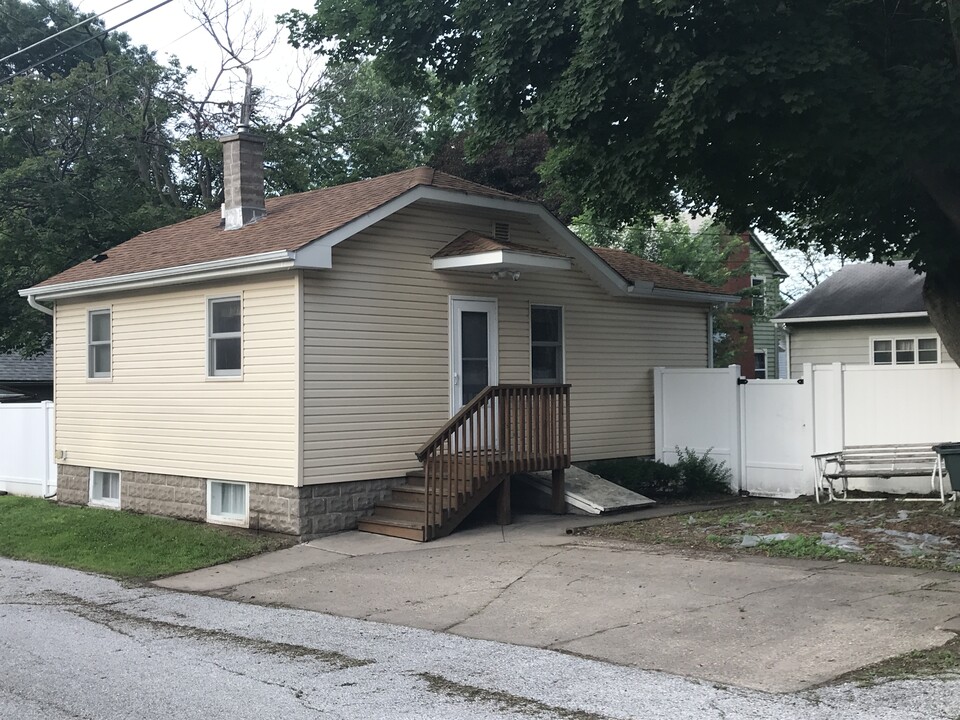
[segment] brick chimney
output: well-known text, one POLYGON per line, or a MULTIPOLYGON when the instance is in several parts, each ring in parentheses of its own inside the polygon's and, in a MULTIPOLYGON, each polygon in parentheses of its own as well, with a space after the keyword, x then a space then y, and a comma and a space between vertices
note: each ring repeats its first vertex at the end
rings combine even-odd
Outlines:
POLYGON ((223 146, 224 160, 224 199, 223 214, 225 230, 238 229, 265 216, 264 166, 263 162, 266 139, 249 132, 244 125, 240 125, 237 133, 219 138, 223 146))

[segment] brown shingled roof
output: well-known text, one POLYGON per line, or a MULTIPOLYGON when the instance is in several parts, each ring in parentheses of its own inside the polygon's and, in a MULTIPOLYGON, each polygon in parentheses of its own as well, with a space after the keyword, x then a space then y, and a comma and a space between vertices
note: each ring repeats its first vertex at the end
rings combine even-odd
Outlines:
POLYGON ((626 251, 612 248, 593 247, 594 252, 628 282, 651 282, 655 287, 674 290, 695 292, 716 293, 721 292, 718 288, 679 272, 668 269, 626 251))
POLYGON ((474 231, 467 231, 462 234, 436 252, 431 258, 454 257, 486 252, 490 252, 502 250, 554 257, 565 257, 558 253, 547 251, 537 248, 517 243, 499 241, 482 235, 474 231))
POLYGON ((265 218, 237 230, 223 231, 219 212, 210 213, 139 235, 107 251, 107 258, 101 262, 84 261, 36 285, 42 287, 176 267, 283 250, 296 250, 370 212, 417 186, 424 185, 488 197, 524 201, 519 197, 426 167, 412 169, 338 186, 267 199, 265 218))

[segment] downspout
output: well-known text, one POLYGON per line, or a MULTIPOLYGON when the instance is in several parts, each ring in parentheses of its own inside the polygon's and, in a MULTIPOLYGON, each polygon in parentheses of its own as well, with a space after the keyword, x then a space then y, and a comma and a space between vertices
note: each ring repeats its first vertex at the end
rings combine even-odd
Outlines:
POLYGON ((50 308, 46 306, 39 304, 33 295, 27 295, 27 302, 32 308, 50 316, 54 316, 54 311, 50 308))
MULTIPOLYGON (((42 487, 42 496, 46 499, 50 499, 56 496, 56 492, 52 495, 48 495, 50 479, 49 468, 49 459, 45 459, 44 476, 42 487)), ((40 304, 33 295, 28 295, 26 299, 29 305, 33 308, 52 317, 54 313, 53 309, 40 304)), ((46 411, 46 404, 44 404, 44 442, 46 447, 50 449, 49 424, 46 411)))
POLYGON ((707 343, 708 355, 707 368, 714 368, 714 307, 710 305, 707 315, 707 343))

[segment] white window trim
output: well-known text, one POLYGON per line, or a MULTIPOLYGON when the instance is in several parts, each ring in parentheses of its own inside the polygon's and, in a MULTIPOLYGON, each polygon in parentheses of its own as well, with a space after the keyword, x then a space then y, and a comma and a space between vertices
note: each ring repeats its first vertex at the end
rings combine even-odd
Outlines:
POLYGON ((537 383, 533 378, 533 365, 532 350, 533 346, 532 331, 532 311, 536 308, 541 308, 558 309, 560 312, 560 365, 559 369, 560 375, 559 384, 565 384, 567 375, 566 370, 566 327, 565 306, 557 304, 530 302, 527 315, 528 321, 528 338, 529 364, 528 362, 530 384, 551 384, 549 383, 537 383))
POLYGON ((87 381, 103 382, 112 380, 113 362, 113 355, 112 351, 113 339, 112 306, 106 307, 92 308, 87 310, 87 341, 86 345, 87 363, 87 381), (91 349, 96 345, 99 346, 106 345, 109 347, 110 363, 110 370, 106 373, 95 373, 91 349), (109 320, 109 334, 110 336, 108 341, 93 341, 92 336, 92 319, 95 314, 101 314, 107 313, 109 320))
POLYGON ((763 370, 764 374, 764 378, 755 378, 758 379, 770 379, 769 366, 769 356, 768 349, 764 348, 759 350, 754 349, 754 374, 755 376, 757 371, 756 364, 756 356, 762 354, 764 357, 764 366, 763 370))
POLYGON ((226 525, 245 528, 249 527, 249 517, 250 487, 249 483, 244 482, 207 479, 206 506, 206 522, 213 524, 226 525), (242 516, 224 515, 215 515, 211 513, 212 503, 212 488, 214 484, 239 485, 245 487, 244 498, 244 512, 242 516))
POLYGON ((751 285, 751 309, 756 310, 756 302, 759 298, 760 304, 759 310, 761 314, 767 313, 767 298, 766 287, 767 279, 765 276, 751 275, 750 281, 751 285), (759 295, 754 294, 754 289, 757 287, 761 288, 759 295), (755 279, 760 281, 760 285, 754 285, 755 279))
POLYGON ((869 365, 879 367, 896 367, 937 366, 942 364, 941 342, 938 335, 924 335, 907 336, 900 335, 880 336, 871 336, 868 341, 869 365), (911 340, 914 344, 914 361, 910 363, 896 363, 896 341, 911 340), (919 357, 919 340, 934 340, 936 344, 937 359, 935 363, 925 362, 921 363, 919 357), (891 363, 876 363, 874 346, 877 341, 889 341, 891 345, 891 363))
MULTIPOLYGON (((245 370, 243 326, 245 315, 244 297, 242 292, 216 295, 209 295, 205 297, 206 310, 205 335, 204 341, 205 345, 205 371, 206 379, 210 381, 221 382, 239 381, 243 379, 245 370), (212 306, 215 301, 238 300, 240 304, 241 329, 238 334, 240 339, 240 351, 241 365, 238 372, 231 372, 214 374, 212 365, 213 359, 211 351, 213 338, 212 327, 212 306)), ((223 338, 233 337, 234 333, 218 335, 223 338)))
POLYGON ((91 468, 89 472, 88 489, 88 502, 89 506, 112 509, 120 509, 122 494, 122 472, 118 470, 113 470, 101 468, 91 468), (115 499, 110 498, 102 499, 95 499, 93 494, 94 480, 95 473, 110 473, 118 475, 118 497, 115 499))

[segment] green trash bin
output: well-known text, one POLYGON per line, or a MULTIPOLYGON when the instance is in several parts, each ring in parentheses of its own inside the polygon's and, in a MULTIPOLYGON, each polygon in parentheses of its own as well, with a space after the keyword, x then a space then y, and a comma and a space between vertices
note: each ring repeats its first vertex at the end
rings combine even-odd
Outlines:
POLYGON ((950 489, 951 493, 960 491, 960 458, 960 442, 952 442, 935 445, 932 449, 938 453, 943 461, 944 468, 948 476, 946 480, 946 484, 950 489))

